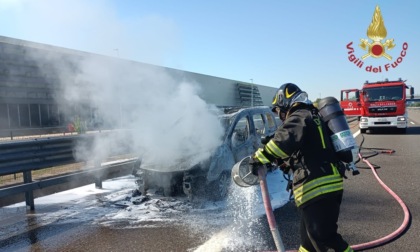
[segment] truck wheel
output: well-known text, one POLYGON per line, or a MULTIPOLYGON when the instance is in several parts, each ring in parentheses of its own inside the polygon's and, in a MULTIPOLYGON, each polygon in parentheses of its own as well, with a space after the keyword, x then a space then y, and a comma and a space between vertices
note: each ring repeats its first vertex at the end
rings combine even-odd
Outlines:
POLYGON ((361 133, 366 133, 366 130, 368 129, 360 129, 361 133))

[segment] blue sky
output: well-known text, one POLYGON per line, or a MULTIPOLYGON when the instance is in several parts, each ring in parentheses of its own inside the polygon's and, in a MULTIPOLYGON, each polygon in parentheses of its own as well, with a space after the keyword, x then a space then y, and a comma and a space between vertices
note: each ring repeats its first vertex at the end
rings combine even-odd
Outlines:
POLYGON ((418 63, 420 59, 420 14, 420 1, 359 0, 355 1, 280 1, 268 0, 264 1, 234 0, 194 1, 190 0, 176 1, 162 0, 158 1, 126 0, 0 0, 0 35, 73 49, 128 59, 198 73, 246 82, 275 87, 287 82, 293 82, 309 93, 311 99, 328 96, 339 97, 341 89, 360 88, 365 80, 374 81, 403 78, 420 93, 420 69, 418 63), (368 39, 366 32, 372 20, 376 5, 379 5, 387 32, 386 39, 394 38, 395 48, 386 51, 393 59, 370 57, 364 60, 362 69, 349 61, 346 45, 353 41, 354 55, 359 58, 366 53, 358 46, 361 38, 368 39), (398 67, 385 71, 384 66, 397 60, 405 42, 409 46, 398 67), (381 73, 366 72, 365 67, 370 65, 383 68, 381 73))

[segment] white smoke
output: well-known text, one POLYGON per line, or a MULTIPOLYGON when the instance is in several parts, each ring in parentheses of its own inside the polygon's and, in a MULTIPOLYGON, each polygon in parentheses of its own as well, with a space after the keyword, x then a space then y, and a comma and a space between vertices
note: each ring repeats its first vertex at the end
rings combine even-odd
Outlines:
MULTIPOLYGON (((199 97, 199 90, 192 80, 185 79, 182 75, 178 76, 174 75, 162 68, 146 65, 127 62, 111 62, 98 58, 89 58, 78 63, 79 73, 72 78, 62 78, 63 90, 68 104, 82 102, 88 99, 90 104, 97 109, 97 112, 106 123, 121 128, 120 125, 130 130, 130 139, 133 145, 131 150, 146 155, 148 160, 164 165, 168 165, 178 160, 200 154, 201 159, 208 158, 210 154, 221 142, 223 130, 215 114, 209 111, 209 105, 199 97), (81 84, 76 86, 74 82, 81 84)), ((101 142, 100 149, 105 150, 110 147, 115 147, 116 140, 111 140, 108 146, 101 142)))
MULTIPOLYGON (((148 157, 166 164, 199 153, 206 154, 199 159, 205 159, 213 149, 219 145, 223 129, 219 124, 215 115, 208 111, 208 105, 200 97, 200 90, 194 81, 173 71, 169 72, 164 68, 138 64, 134 62, 124 61, 118 58, 134 59, 151 64, 161 65, 176 53, 179 46, 178 29, 175 23, 166 17, 153 14, 127 18, 121 16, 112 2, 96 0, 76 0, 72 1, 56 0, 30 1, 26 0, 0 0, 0 16, 7 17, 14 30, 22 36, 16 38, 115 57, 113 59, 96 55, 92 57, 86 55, 63 62, 63 58, 47 53, 40 58, 38 54, 35 59, 40 63, 41 70, 45 68, 43 64, 52 65, 61 86, 56 94, 58 102, 67 104, 67 108, 80 103, 87 103, 95 109, 94 114, 108 125, 131 130, 121 139, 108 138, 105 142, 98 143, 94 154, 101 158, 107 155, 110 149, 117 148, 119 144, 130 141, 130 151, 142 154, 147 153, 148 157)), ((44 73, 51 75, 51 67, 44 73)), ((92 113, 92 111, 79 111, 79 113, 92 113)), ((92 122, 82 122, 88 124, 92 122)))

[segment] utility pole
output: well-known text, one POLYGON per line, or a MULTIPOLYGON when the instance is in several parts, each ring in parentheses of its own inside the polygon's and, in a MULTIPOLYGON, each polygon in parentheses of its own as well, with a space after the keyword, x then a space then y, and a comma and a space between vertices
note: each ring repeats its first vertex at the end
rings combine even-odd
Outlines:
POLYGON ((253 107, 253 79, 250 79, 251 83, 251 107, 253 107))

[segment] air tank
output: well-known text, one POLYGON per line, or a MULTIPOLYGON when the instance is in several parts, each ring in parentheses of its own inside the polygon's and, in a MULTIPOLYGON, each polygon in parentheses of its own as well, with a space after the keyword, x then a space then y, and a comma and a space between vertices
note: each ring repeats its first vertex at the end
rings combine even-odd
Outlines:
POLYGON ((355 140, 351 132, 345 116, 341 108, 337 99, 333 97, 327 97, 322 99, 318 103, 318 109, 322 119, 327 125, 331 132, 330 136, 335 150, 342 161, 348 163, 353 162, 353 156, 352 149, 354 149, 356 145, 355 140))

